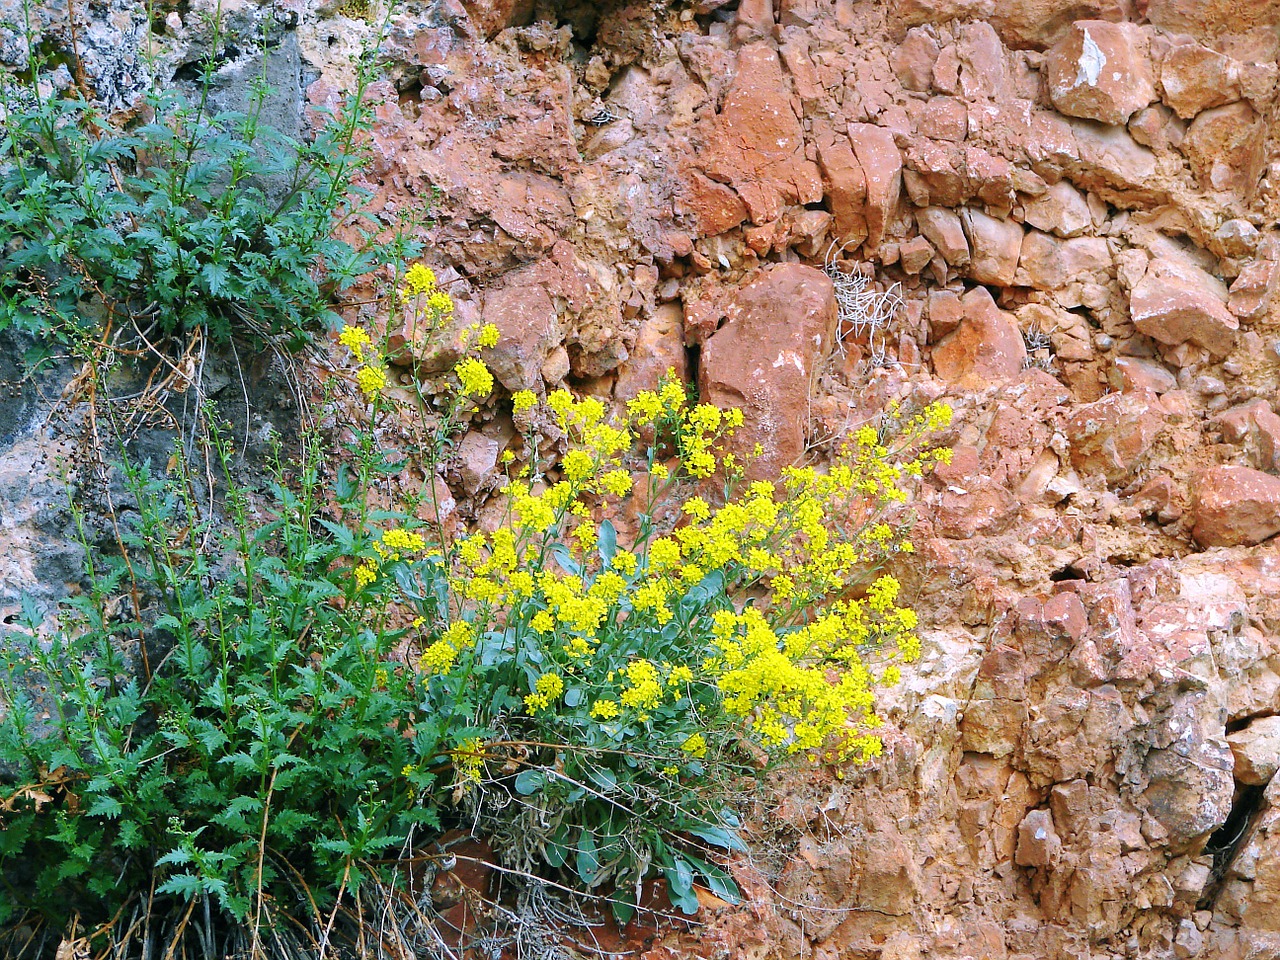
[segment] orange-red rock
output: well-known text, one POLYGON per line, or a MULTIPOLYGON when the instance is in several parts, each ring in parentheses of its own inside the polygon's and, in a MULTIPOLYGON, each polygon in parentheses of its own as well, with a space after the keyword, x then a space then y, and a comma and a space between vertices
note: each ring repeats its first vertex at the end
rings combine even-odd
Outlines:
POLYGON ((941 340, 933 350, 934 370, 941 379, 953 382, 980 383, 1015 378, 1021 372, 1026 355, 1025 343, 1015 321, 997 307, 986 287, 976 287, 962 297, 963 318, 956 330, 941 340))
POLYGON ((1239 323, 1227 309, 1220 283, 1203 271, 1168 260, 1155 260, 1150 263, 1144 276, 1133 288, 1130 299, 1130 315, 1137 329, 1163 344, 1174 346, 1190 341, 1204 347, 1217 356, 1224 356, 1232 349, 1239 323))
POLYGON ((1155 99, 1153 73, 1147 52, 1147 40, 1141 28, 1133 24, 1082 20, 1074 23, 1064 38, 1055 45, 1046 60, 1046 73, 1050 98, 1059 111, 1069 116, 1112 124, 1124 124, 1132 114, 1155 99))
POLYGON ((1254 545, 1280 533, 1280 478, 1250 468, 1238 466, 1224 466, 1207 469, 1198 475, 1193 486, 1194 500, 1192 509, 1194 520, 1192 534, 1202 547, 1254 545))
POLYGON ((741 407, 747 420, 732 440, 738 455, 749 454, 758 442, 763 448, 764 454, 749 464, 751 479, 774 478, 804 453, 807 423, 796 411, 807 409, 817 361, 830 348, 838 316, 831 279, 813 267, 797 264, 777 264, 764 269, 753 281, 731 293, 724 301, 725 324, 703 346, 699 375, 701 398, 722 407, 741 407))

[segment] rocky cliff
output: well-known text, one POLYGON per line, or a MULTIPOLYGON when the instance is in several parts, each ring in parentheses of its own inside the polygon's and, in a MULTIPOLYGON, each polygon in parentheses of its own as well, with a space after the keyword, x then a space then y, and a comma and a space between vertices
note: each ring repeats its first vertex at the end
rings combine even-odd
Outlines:
MULTIPOLYGON (((841 433, 873 419, 891 402, 946 399, 956 408, 953 463, 939 470, 916 507, 915 559, 897 573, 920 597, 925 656, 888 695, 889 747, 879 761, 840 780, 815 769, 780 782, 778 807, 758 816, 765 852, 742 869, 760 899, 652 956, 979 958, 1280 957, 1280 155, 1276 154, 1280 3, 1217 0, 690 0, 688 3, 561 3, 528 0, 404 3, 392 15, 387 79, 374 87, 372 211, 387 215, 432 198, 426 258, 458 303, 456 322, 497 324, 503 338, 491 366, 507 392, 568 385, 617 400, 650 386, 669 367, 744 410, 762 474, 800 458, 820 458, 841 433)), ((84 9, 52 3, 36 25, 78 57, 104 102, 126 112, 140 86, 212 54, 222 65, 228 98, 267 58, 280 118, 340 102, 351 77, 351 56, 380 13, 374 5, 223 4, 235 41, 209 51, 208 3, 185 4, 150 16, 127 3, 84 9)), ((7 485, 0 502, 1 586, 69 580, 44 506, 52 495, 40 460, 30 477, 7 485)), ((459 520, 483 519, 483 500, 514 427, 498 406, 463 441, 450 479, 459 520)), ((401 378, 432 376, 448 361, 395 318, 368 316, 397 342, 401 378)), ((26 477, 40 405, 10 403, 5 476, 26 477)), ((0 58, 16 62, 15 29, 0 36, 0 58)))

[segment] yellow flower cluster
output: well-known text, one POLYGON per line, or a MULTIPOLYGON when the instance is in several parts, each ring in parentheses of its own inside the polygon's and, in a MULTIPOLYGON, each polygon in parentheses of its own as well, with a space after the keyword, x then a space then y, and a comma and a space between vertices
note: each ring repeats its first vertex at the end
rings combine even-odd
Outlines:
POLYGON ((484 768, 486 757, 484 741, 478 737, 473 737, 462 741, 457 748, 450 752, 450 756, 453 766, 459 780, 465 783, 476 783, 480 781, 484 768))
POLYGON ((540 675, 535 684, 532 692, 523 699, 528 713, 533 714, 546 709, 561 696, 564 690, 564 682, 560 675, 554 672, 550 672, 540 675))
POLYGON ((357 385, 366 396, 373 397, 385 388, 388 382, 384 363, 381 356, 373 346, 371 339, 364 329, 346 324, 339 335, 339 342, 350 350, 359 365, 355 375, 357 385))
POLYGON ((655 426, 660 440, 669 438, 685 472, 694 479, 704 479, 713 475, 722 463, 731 468, 733 464, 732 456, 726 454, 728 461, 718 457, 722 452, 722 439, 733 435, 744 423, 742 411, 735 408, 723 411, 711 404, 697 404, 690 409, 686 390, 669 371, 658 391, 642 391, 628 403, 628 412, 638 427, 655 426))
POLYGON ((460 386, 460 391, 463 396, 480 397, 488 396, 492 392, 494 385, 494 378, 484 363, 476 357, 466 357, 455 365, 454 372, 458 379, 460 386))

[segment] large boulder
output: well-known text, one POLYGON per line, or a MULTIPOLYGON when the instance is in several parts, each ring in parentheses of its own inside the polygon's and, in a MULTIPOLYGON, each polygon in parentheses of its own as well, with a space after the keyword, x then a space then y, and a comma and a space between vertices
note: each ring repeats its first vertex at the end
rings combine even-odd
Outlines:
POLYGON ((933 350, 934 370, 945 381, 979 384, 991 381, 1013 379, 1021 373, 1026 356, 1025 344, 1014 318, 999 309, 985 287, 976 287, 962 297, 963 316, 957 328, 941 340, 933 350))

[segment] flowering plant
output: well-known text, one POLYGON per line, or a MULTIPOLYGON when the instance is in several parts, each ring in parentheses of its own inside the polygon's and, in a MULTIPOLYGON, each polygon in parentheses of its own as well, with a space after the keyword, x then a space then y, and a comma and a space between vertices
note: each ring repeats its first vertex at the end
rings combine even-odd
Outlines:
MULTIPOLYGON (((775 482, 745 483, 727 445, 744 417, 697 401, 672 377, 612 415, 601 400, 560 391, 500 398, 486 359, 499 343, 497 329, 481 324, 462 331, 459 358, 432 413, 423 469, 432 492, 476 403, 508 405, 524 434, 507 447, 499 521, 456 537, 380 499, 379 480, 403 468, 373 442, 379 418, 419 415, 428 405, 396 400, 384 347, 355 325, 339 333, 371 417, 335 471, 332 451, 307 444, 298 476, 275 487, 275 517, 255 523, 247 494, 226 477, 228 530, 192 499, 180 451, 173 481, 122 464, 140 518, 125 533, 126 557, 105 558, 87 547, 86 593, 69 604, 49 637, 35 608, 0 646, 0 760, 12 780, 0 796, 0 914, 25 907, 54 920, 75 909, 132 938, 128 902, 189 914, 195 901, 217 905, 229 925, 220 950, 255 952, 263 928, 285 929, 280 913, 301 902, 315 940, 328 939, 341 906, 375 888, 415 883, 400 865, 438 858, 429 845, 453 825, 481 832, 506 870, 604 899, 622 921, 641 907, 643 882, 658 875, 673 906, 694 914, 700 886, 729 901, 738 891, 722 855, 744 847, 730 797, 738 778, 797 755, 841 765, 880 753, 873 691, 919 654, 916 619, 883 564, 912 545, 888 511, 907 500, 909 480, 948 455, 926 439, 949 421, 950 409, 936 404, 910 417, 899 409, 851 436, 827 466, 790 468, 775 482)), ((425 266, 408 270, 397 298, 438 329, 454 306, 425 266)), ((173 920, 173 953, 188 924, 173 920)), ((401 910, 393 895, 378 910, 401 910)))

